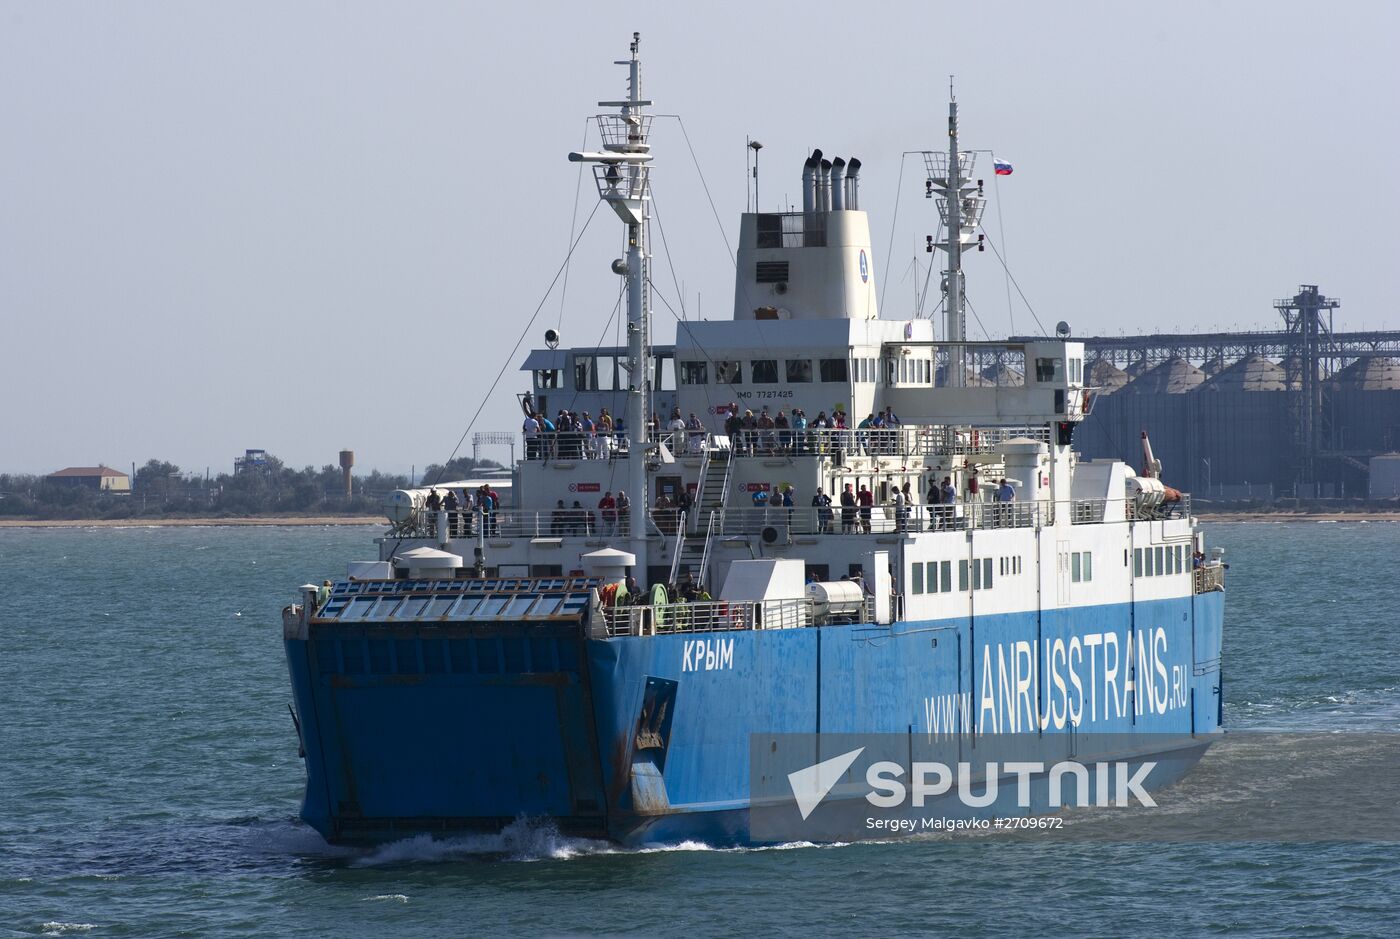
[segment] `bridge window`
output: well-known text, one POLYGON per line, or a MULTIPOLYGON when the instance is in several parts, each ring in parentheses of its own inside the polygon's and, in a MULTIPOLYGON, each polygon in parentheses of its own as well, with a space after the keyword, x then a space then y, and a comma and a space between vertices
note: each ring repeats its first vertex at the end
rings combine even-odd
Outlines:
POLYGON ((1143 565, 1143 552, 1141 548, 1134 548, 1133 562, 1134 576, 1139 577, 1144 576, 1143 565))
POLYGON ((535 379, 535 386, 537 390, 543 390, 556 389, 560 387, 561 370, 556 369, 547 369, 545 370, 539 370, 534 373, 535 379))
POLYGON ((597 378, 599 390, 610 391, 617 389, 617 357, 612 355, 597 356, 597 378))
POLYGON ((720 384, 742 384, 742 372, 741 361, 719 361, 715 363, 716 369, 716 382, 720 384))
POLYGON ((812 383, 812 368, 810 359, 799 359, 797 360, 786 360, 786 377, 788 383, 812 383))
POLYGON ((574 389, 580 391, 593 391, 598 389, 597 360, 592 356, 574 356, 574 389))
POLYGON ((846 383, 849 379, 849 374, 847 361, 843 359, 820 359, 819 363, 820 381, 825 382, 835 382, 846 383))
POLYGON ((704 361, 681 361, 681 384, 686 385, 703 385, 708 383, 708 363, 704 361))
POLYGON ((1036 381, 1043 383, 1051 383, 1059 380, 1062 369, 1062 359, 1055 357, 1039 357, 1035 359, 1036 381))
POLYGON ((666 391, 674 391, 676 387, 675 383, 676 379, 673 355, 667 353, 655 357, 653 362, 654 370, 652 377, 653 390, 666 391))
POLYGON ((777 360, 752 360, 751 365, 752 370, 751 379, 753 384, 778 384, 777 360))
POLYGON ((911 570, 911 592, 916 595, 924 593, 924 564, 920 562, 913 562, 911 570))

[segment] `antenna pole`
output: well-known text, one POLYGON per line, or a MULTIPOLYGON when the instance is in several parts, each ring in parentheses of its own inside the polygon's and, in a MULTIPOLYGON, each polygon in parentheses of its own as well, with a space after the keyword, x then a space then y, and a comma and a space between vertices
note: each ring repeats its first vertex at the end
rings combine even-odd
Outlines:
POLYGON ((612 270, 625 279, 627 299, 627 356, 624 366, 629 376, 626 401, 627 472, 630 506, 627 517, 629 550, 636 558, 636 566, 645 580, 648 563, 647 518, 648 514, 647 475, 652 451, 647 410, 651 398, 650 303, 648 280, 647 230, 650 212, 649 165, 652 158, 647 140, 651 118, 643 109, 653 103, 641 97, 640 80, 639 33, 633 32, 629 59, 615 62, 628 67, 628 96, 625 100, 599 102, 599 107, 618 107, 618 113, 597 116, 603 146, 601 152, 572 152, 570 161, 591 163, 601 199, 610 205, 625 225, 627 240, 626 256, 613 261, 612 270))
MULTIPOLYGON (((950 94, 948 128, 949 143, 947 189, 947 235, 946 248, 948 263, 946 274, 947 292, 945 337, 949 343, 959 343, 965 340, 965 324, 964 293, 961 266, 961 208, 963 179, 958 144, 957 106, 950 75, 950 94)), ((955 387, 963 387, 966 380, 962 346, 954 345, 949 348, 948 365, 948 383, 955 387)))

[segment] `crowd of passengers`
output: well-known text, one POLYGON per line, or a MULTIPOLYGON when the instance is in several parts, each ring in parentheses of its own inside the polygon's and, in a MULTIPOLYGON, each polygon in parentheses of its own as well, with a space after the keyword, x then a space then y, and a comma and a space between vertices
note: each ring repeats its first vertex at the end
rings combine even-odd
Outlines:
MULTIPOLYGON (((842 405, 837 404, 830 415, 824 410, 809 420, 803 408, 779 409, 775 415, 764 405, 757 414, 732 403, 720 409, 721 427, 735 452, 756 454, 850 452, 873 455, 900 452, 899 429, 903 424, 890 407, 871 413, 853 426, 842 405)), ((562 407, 553 419, 539 411, 526 415, 522 425, 527 460, 605 459, 628 454, 628 441, 624 420, 611 415, 605 406, 595 419, 588 411, 573 412, 562 407)), ((650 439, 664 441, 673 453, 700 454, 709 430, 693 411, 685 418, 677 407, 664 422, 654 411, 649 420, 650 439)))
POLYGON ((455 538, 470 537, 474 535, 474 517, 479 509, 481 516, 483 533, 489 536, 498 533, 501 501, 500 496, 487 482, 476 489, 463 488, 460 492, 444 486, 440 495, 438 488, 430 488, 428 496, 424 499, 424 509, 432 519, 440 512, 446 512, 449 528, 449 535, 455 538))

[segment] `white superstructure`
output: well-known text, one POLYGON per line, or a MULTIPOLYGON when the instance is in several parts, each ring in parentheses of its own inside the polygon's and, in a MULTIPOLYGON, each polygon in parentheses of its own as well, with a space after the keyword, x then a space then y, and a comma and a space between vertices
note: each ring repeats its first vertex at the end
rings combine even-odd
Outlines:
POLYGON ((626 99, 600 103, 619 112, 598 117, 603 148, 569 157, 592 164, 600 194, 625 224, 627 254, 612 263, 627 292, 628 346, 534 350, 522 367, 532 376, 526 408, 553 420, 562 410, 593 423, 568 431, 529 430, 514 482, 514 508, 440 525, 416 510, 380 542, 382 561, 424 544, 470 559, 501 576, 561 576, 585 571, 585 556, 613 548, 632 556, 642 584, 704 584, 715 596, 737 560, 800 560, 809 581, 835 583, 859 573, 877 617, 913 619, 1106 603, 1191 593, 1192 555, 1201 548, 1187 499, 1164 500, 1160 483, 1120 462, 1080 463, 1072 448, 1073 431, 1092 405, 1081 344, 1061 337, 1017 343, 968 341, 964 325, 962 252, 979 243, 983 185, 971 176, 975 155, 958 149, 956 104, 950 104, 948 151, 924 155, 943 227, 945 327, 938 336, 933 319, 880 319, 875 293, 869 219, 859 202, 860 161, 811 153, 802 165, 803 211, 746 213, 741 217, 733 320, 680 323, 673 344, 652 346, 647 279, 651 152, 634 35, 626 99), (625 419, 625 431, 603 435, 595 425, 603 411, 625 419), (609 509, 625 490, 631 507, 609 509), (841 504, 848 490, 858 504, 841 504))

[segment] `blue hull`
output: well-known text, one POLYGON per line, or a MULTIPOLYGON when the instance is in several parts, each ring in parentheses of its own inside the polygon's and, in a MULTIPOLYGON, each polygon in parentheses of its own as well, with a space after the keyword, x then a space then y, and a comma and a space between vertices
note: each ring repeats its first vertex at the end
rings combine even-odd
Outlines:
POLYGON ((287 639, 286 649, 309 775, 301 816, 333 843, 374 843, 421 834, 500 829, 521 816, 550 818, 564 832, 632 844, 697 840, 715 844, 750 844, 751 749, 757 739, 788 734, 901 734, 913 740, 1008 734, 1104 734, 1130 744, 1115 758, 1158 761, 1149 786, 1169 784, 1188 770, 1220 728, 1222 592, 1166 600, 929 622, 591 639, 578 627, 524 625, 313 625, 309 639, 287 639))

